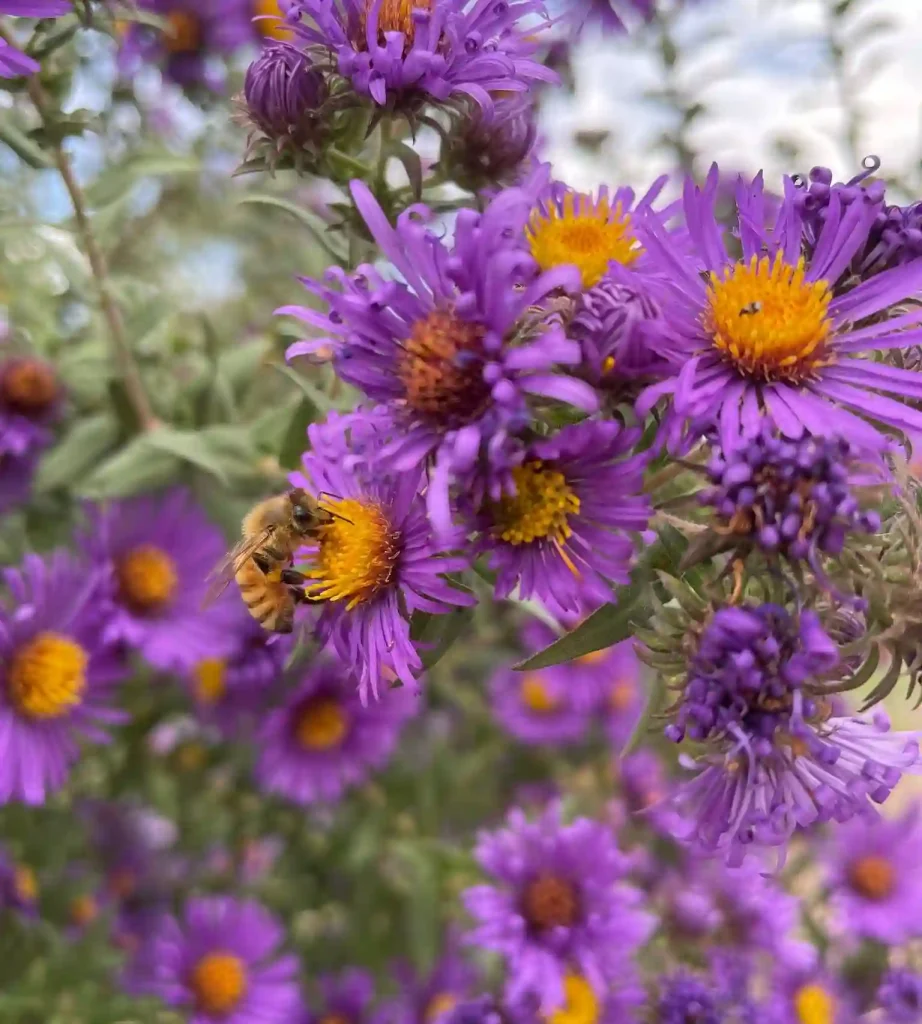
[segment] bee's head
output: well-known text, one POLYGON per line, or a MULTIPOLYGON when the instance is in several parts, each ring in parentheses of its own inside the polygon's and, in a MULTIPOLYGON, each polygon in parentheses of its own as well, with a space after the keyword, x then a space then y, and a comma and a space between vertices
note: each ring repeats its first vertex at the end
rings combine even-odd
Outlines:
POLYGON ((316 504, 309 494, 302 488, 295 488, 290 491, 288 495, 292 511, 292 519, 295 527, 301 530, 306 530, 315 522, 317 515, 317 509, 316 504))

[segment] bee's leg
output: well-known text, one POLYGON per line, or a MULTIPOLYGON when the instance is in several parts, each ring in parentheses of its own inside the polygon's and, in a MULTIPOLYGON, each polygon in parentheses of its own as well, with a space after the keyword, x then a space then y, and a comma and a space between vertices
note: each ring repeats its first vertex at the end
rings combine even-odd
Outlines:
POLYGON ((302 573, 292 569, 283 569, 280 574, 279 578, 281 583, 289 585, 293 587, 301 587, 310 579, 302 573))
POLYGON ((288 560, 288 556, 282 551, 268 545, 263 547, 263 552, 271 559, 277 562, 284 562, 288 560))

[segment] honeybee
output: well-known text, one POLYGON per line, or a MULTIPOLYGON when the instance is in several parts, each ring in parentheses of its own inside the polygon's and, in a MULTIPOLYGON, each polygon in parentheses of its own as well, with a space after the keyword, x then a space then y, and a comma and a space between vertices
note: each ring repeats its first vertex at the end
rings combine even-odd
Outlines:
POLYGON ((251 615, 269 632, 292 633, 296 604, 309 601, 303 589, 308 577, 291 568, 295 552, 307 540, 311 539, 320 527, 330 522, 335 517, 302 488, 296 488, 259 503, 243 519, 241 540, 214 569, 210 577, 212 584, 206 596, 206 603, 214 601, 234 579, 251 615))

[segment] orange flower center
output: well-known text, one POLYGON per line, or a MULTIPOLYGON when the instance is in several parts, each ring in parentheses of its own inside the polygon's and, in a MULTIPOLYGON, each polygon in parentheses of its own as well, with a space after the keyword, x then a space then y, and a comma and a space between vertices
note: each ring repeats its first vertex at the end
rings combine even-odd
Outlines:
POLYGON ((538 876, 525 887, 522 898, 522 910, 528 924, 538 932, 558 927, 570 927, 575 923, 580 912, 578 892, 571 883, 552 874, 546 873, 538 876))
POLYGON ((52 369, 42 361, 30 359, 20 359, 9 363, 0 374, 0 403, 13 410, 26 416, 37 416, 46 411, 54 402, 58 394, 57 380, 52 369))
POLYGON ((264 37, 276 40, 287 40, 292 38, 293 33, 287 26, 281 15, 279 0, 253 0, 253 13, 259 20, 254 22, 257 29, 264 37))
POLYGON ((86 673, 88 658, 86 651, 71 639, 51 632, 38 634, 13 655, 9 668, 7 682, 10 700, 22 715, 35 719, 55 719, 64 715, 81 701, 87 686, 86 673))
POLYGON ((449 992, 441 992, 433 996, 429 1001, 424 1010, 423 1018, 426 1024, 432 1024, 440 1018, 454 1009, 458 1002, 457 996, 449 992))
POLYGON ((246 991, 247 981, 245 967, 243 961, 235 955, 221 951, 207 954, 197 963, 191 974, 190 984, 199 1012, 216 1016, 229 1014, 238 1006, 246 991))
POLYGON ((70 909, 70 916, 73 923, 79 927, 84 927, 90 924, 98 917, 99 909, 97 902, 90 894, 84 894, 77 897, 71 902, 70 909))
POLYGON ((120 599, 135 613, 143 615, 156 614, 169 604, 176 592, 179 580, 174 561, 163 551, 154 545, 144 544, 127 553, 118 562, 116 570, 120 599))
POLYGON ((527 673, 524 677, 521 684, 520 695, 523 704, 530 710, 538 714, 545 714, 554 711, 558 706, 559 702, 539 673, 527 673))
POLYGON ((193 53, 198 51, 201 45, 202 37, 201 23, 195 15, 183 10, 173 10, 166 15, 165 46, 171 54, 193 53))
POLYGON ((881 901, 887 899, 892 893, 895 887, 895 873, 892 864, 886 857, 878 855, 868 855, 851 863, 848 870, 848 881, 853 890, 866 899, 872 901, 881 901))
MULTIPOLYGON (((433 0, 382 0, 378 12, 378 43, 383 46, 386 42, 386 33, 402 33, 404 37, 404 54, 408 52, 415 40, 416 22, 412 14, 417 10, 430 11, 433 5, 433 0)), ((358 50, 367 50, 367 25, 375 0, 366 0, 359 14, 358 29, 353 41, 358 50)))
POLYGON ((297 739, 304 748, 315 751, 324 751, 340 745, 346 735, 348 728, 348 719, 342 706, 333 698, 319 698, 307 703, 299 714, 296 727, 297 739))

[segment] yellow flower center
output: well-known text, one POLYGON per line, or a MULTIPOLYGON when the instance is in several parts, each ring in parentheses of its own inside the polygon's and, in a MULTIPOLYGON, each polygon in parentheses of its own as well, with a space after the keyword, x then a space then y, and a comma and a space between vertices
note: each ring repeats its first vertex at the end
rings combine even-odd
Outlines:
POLYGON ((832 326, 828 314, 831 293, 826 281, 806 282, 803 258, 791 267, 778 253, 773 262, 766 256, 726 268, 721 277, 712 272, 708 291, 708 304, 703 316, 705 328, 712 338, 713 344, 743 375, 765 381, 776 380, 801 381, 829 359, 826 344, 832 326))
MULTIPOLYGON (((434 0, 382 0, 378 13, 378 43, 383 46, 386 42, 385 33, 400 32, 404 34, 404 54, 411 48, 415 39, 416 23, 412 15, 415 10, 427 11, 431 9, 434 0)), ((365 0, 365 4, 360 12, 357 33, 353 41, 358 50, 367 50, 367 22, 375 0, 365 0)))
POLYGON ((25 903, 33 903, 37 900, 39 891, 37 879, 33 870, 25 865, 16 865, 13 871, 13 888, 18 899, 25 903))
POLYGON ((0 403, 13 410, 27 416, 40 415, 52 405, 58 394, 57 381, 51 368, 41 361, 30 359, 20 359, 8 364, 0 375, 0 403))
POLYGON ((391 581, 399 554, 399 536, 392 531, 386 515, 378 505, 349 498, 326 502, 324 507, 336 517, 318 528, 318 550, 303 572, 313 581, 306 588, 313 600, 345 601, 347 611, 371 599, 391 581))
POLYGON ((45 632, 37 635, 13 654, 8 673, 8 689, 11 702, 22 715, 36 719, 53 719, 65 715, 69 709, 80 703, 86 689, 86 671, 88 660, 87 652, 73 640, 51 632, 45 632))
POLYGON ((170 54, 194 53, 199 49, 202 41, 201 23, 193 14, 183 10, 173 10, 166 15, 165 45, 170 54))
POLYGON ((558 927, 571 927, 576 921, 580 910, 578 893, 571 882, 551 874, 541 874, 526 885, 522 897, 522 912, 529 926, 537 932, 558 927))
POLYGON ((254 22, 257 29, 264 37, 276 40, 286 40, 291 38, 293 33, 287 26, 281 15, 279 0, 253 0, 253 15, 260 19, 254 22))
POLYGON ((350 1024, 350 1021, 345 1017, 337 1013, 331 1013, 325 1015, 320 1018, 319 1024, 350 1024))
POLYGON ((567 516, 579 514, 580 499, 569 486, 563 473, 545 465, 540 461, 532 461, 513 469, 512 473, 516 488, 516 495, 504 495, 493 507, 494 533, 507 543, 517 546, 549 539, 574 574, 578 572, 563 550, 563 545, 572 533, 567 516))
POLYGON ((199 1012, 215 1016, 231 1013, 239 1004, 245 993, 247 983, 245 967, 240 958, 232 954, 220 951, 206 954, 196 965, 191 974, 190 985, 196 1001, 196 1007, 199 1012))
POLYGON ((572 974, 566 974, 564 982, 565 1005, 549 1016, 549 1024, 597 1024, 600 1013, 600 1003, 592 987, 583 976, 572 974))
POLYGON ((458 318, 451 310, 434 310, 425 318, 414 323, 409 336, 405 341, 397 364, 397 372, 404 388, 407 406, 416 414, 447 424, 463 424, 474 418, 489 399, 489 389, 483 378, 482 370, 484 359, 482 346, 483 328, 458 318))
POLYGON ((558 701, 538 673, 529 673, 524 676, 521 684, 520 695, 523 704, 530 710, 539 714, 552 712, 558 705, 558 701))
POLYGON ((799 1024, 833 1024, 834 1020, 835 1003, 831 994, 817 984, 808 984, 798 989, 794 998, 795 1009, 799 1024))
POLYGON ((887 899, 893 892, 896 880, 893 866, 886 857, 878 855, 869 855, 858 859, 850 864, 847 873, 850 886, 860 895, 869 901, 881 901, 887 899))
POLYGON ((99 911, 99 907, 95 899, 90 894, 84 894, 74 898, 70 906, 70 913, 71 921, 79 927, 84 927, 92 923, 97 918, 99 911))
POLYGON ((583 288, 588 289, 599 283, 612 261, 629 267, 641 255, 642 249, 630 230, 632 218, 623 212, 619 202, 613 209, 608 199, 575 192, 567 192, 563 197, 562 207, 555 202, 533 211, 526 232, 532 256, 544 272, 565 264, 574 265, 580 270, 583 288))
POLYGON ((223 659, 214 658, 201 661, 194 667, 194 693, 200 703, 211 706, 217 703, 224 695, 226 691, 226 663, 223 659))
POLYGON ((617 680, 613 684, 609 694, 609 705, 612 711, 621 712, 628 710, 632 705, 634 701, 634 687, 632 682, 628 680, 617 680))
POLYGON ((424 1021, 428 1024, 434 1024, 439 1018, 453 1010, 458 1002, 457 996, 449 992, 442 992, 436 994, 431 998, 426 1006, 423 1016, 424 1021))
POLYGON ((315 751, 325 751, 337 746, 343 741, 348 729, 348 720, 343 708, 337 701, 331 698, 320 698, 308 702, 299 713, 296 726, 296 735, 299 743, 307 749, 315 751))
POLYGON ((176 592, 179 581, 175 563, 164 551, 154 545, 144 544, 127 553, 118 562, 116 570, 120 599, 136 614, 155 614, 169 604, 176 592))

